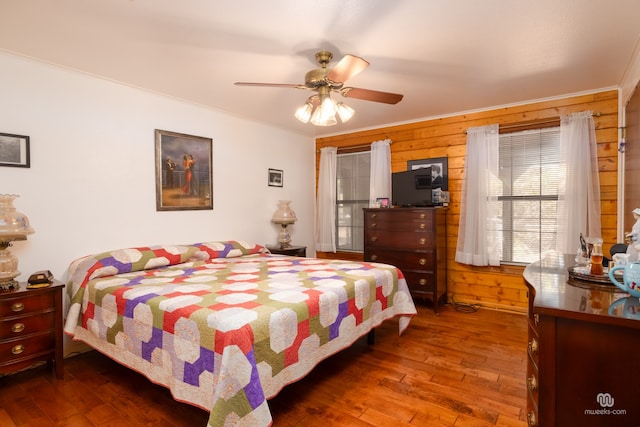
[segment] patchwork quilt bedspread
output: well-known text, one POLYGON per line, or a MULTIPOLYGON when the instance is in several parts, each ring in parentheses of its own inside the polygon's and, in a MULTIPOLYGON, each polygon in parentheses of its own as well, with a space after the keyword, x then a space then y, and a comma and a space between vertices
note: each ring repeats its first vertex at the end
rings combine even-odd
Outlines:
POLYGON ((303 377, 323 359, 345 348, 387 319, 399 316, 399 334, 405 329, 416 310, 401 272, 393 266, 383 264, 290 257, 269 254, 262 246, 238 241, 123 249, 85 257, 70 264, 67 288, 69 308, 65 322, 65 332, 169 389, 176 400, 184 401, 210 411, 209 426, 230 425, 269 426, 272 420, 267 401, 286 385, 303 377))

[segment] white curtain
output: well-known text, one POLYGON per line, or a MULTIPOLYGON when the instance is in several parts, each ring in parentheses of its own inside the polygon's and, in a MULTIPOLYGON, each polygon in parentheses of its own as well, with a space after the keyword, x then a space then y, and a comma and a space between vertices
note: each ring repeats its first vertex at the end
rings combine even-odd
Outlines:
POLYGON ((500 218, 498 214, 498 205, 497 194, 502 189, 498 179, 499 153, 499 133, 498 124, 471 128, 467 132, 467 139, 465 164, 461 202, 459 231, 455 259, 459 263, 481 266, 491 265, 496 266, 500 265, 501 247, 500 218))
POLYGON ((562 116, 560 130, 561 155, 560 159, 561 167, 564 166, 564 181, 561 177, 558 191, 557 250, 561 253, 575 253, 579 245, 579 236, 581 232, 586 237, 601 237, 600 200, 597 149, 595 133, 595 127, 591 110, 562 116))
POLYGON ((384 140, 373 142, 371 146, 371 159, 370 186, 369 207, 375 207, 376 198, 387 198, 391 199, 391 157, 390 148, 391 140, 384 140))
POLYGON ((336 252, 335 232, 336 192, 337 147, 325 147, 321 149, 318 183, 316 225, 316 250, 324 252, 336 252))

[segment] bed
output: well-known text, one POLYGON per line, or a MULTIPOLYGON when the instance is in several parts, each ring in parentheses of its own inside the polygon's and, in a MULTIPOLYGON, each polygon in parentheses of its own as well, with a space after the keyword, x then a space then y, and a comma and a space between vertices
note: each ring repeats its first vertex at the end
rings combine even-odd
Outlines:
POLYGON ((373 263, 291 257, 271 254, 263 246, 240 241, 223 241, 181 245, 170 245, 122 249, 84 257, 70 263, 67 287, 68 310, 65 322, 65 333, 168 388, 176 400, 198 406, 210 412, 209 426, 230 425, 267 426, 273 422, 267 401, 288 384, 302 378, 322 360, 350 345, 387 319, 398 317, 399 335, 404 331, 416 310, 401 271, 393 266, 373 263))

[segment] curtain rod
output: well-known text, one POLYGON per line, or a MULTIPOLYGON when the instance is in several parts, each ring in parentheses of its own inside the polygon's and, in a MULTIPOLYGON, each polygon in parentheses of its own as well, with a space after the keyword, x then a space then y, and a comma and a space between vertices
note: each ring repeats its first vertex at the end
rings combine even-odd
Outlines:
MULTIPOLYGON (((364 150, 360 150, 366 148, 371 148, 371 144, 362 144, 360 145, 349 146, 341 147, 337 147, 337 152, 339 153, 342 151, 352 151, 356 150, 366 151, 364 150)), ((393 144, 393 141, 390 141, 390 144, 393 144)), ((321 152, 317 149, 317 153, 321 152)))
MULTIPOLYGON (((548 124, 552 124, 561 121, 559 116, 555 118, 551 118, 536 120, 528 122, 523 122, 518 124, 504 125, 499 125, 499 130, 503 130, 517 128, 522 128, 532 126, 548 124)), ((599 117, 603 114, 599 112, 593 112, 591 116, 599 117)), ((463 131, 466 135, 467 130, 463 131)))

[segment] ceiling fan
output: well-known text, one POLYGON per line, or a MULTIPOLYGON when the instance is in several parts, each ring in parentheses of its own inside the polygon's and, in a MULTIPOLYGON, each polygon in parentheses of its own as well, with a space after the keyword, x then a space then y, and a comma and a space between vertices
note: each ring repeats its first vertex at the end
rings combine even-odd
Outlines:
POLYGON ((331 99, 330 92, 339 92, 343 97, 390 104, 396 104, 402 100, 404 95, 367 89, 344 86, 347 80, 364 70, 370 64, 365 60, 356 56, 348 54, 341 59, 334 68, 326 68, 333 57, 331 52, 323 50, 316 53, 315 58, 322 67, 306 72, 304 84, 257 83, 251 82, 236 82, 235 85, 241 86, 264 87, 276 87, 302 89, 317 92, 308 98, 304 105, 296 111, 295 116, 304 123, 310 122, 318 126, 328 126, 337 124, 336 113, 344 123, 354 115, 354 110, 342 102, 337 103, 331 99))

